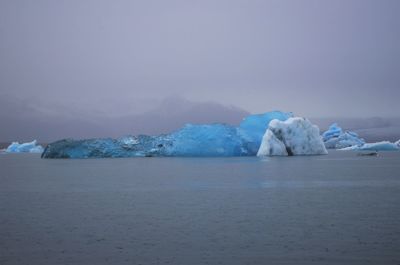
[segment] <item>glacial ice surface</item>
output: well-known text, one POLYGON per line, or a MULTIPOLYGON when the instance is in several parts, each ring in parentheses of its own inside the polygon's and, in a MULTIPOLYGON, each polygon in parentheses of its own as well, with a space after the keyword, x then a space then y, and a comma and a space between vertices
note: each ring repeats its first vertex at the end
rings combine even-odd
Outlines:
POLYGON ((239 131, 246 140, 255 144, 255 147, 258 149, 261 143, 263 137, 268 127, 270 122, 275 119, 282 121, 288 120, 286 119, 293 117, 293 113, 291 112, 272 111, 267 113, 251 115, 243 119, 239 126, 239 131))
POLYGON ((332 123, 334 124, 331 124, 327 131, 325 131, 322 135, 324 143, 325 142, 333 138, 336 138, 340 136, 343 132, 342 128, 337 125, 339 124, 335 123, 332 123))
POLYGON ((280 140, 276 137, 272 130, 267 129, 267 130, 264 136, 263 135, 263 140, 259 149, 257 153, 257 156, 288 156, 288 152, 287 152, 285 144, 280 140))
POLYGON ((347 150, 366 151, 396 151, 400 150, 400 147, 395 143, 394 143, 387 141, 380 141, 382 142, 370 143, 366 143, 360 146, 352 146, 340 149, 341 150, 347 150))
POLYGON ((263 137, 261 145, 257 154, 257 156, 276 156, 299 155, 314 155, 327 154, 327 151, 320 135, 318 126, 314 125, 307 119, 298 117, 290 118, 285 121, 274 120, 270 122, 268 129, 263 137))
POLYGON ((31 153, 42 153, 44 149, 43 148, 41 145, 37 145, 37 141, 35 140, 34 140, 31 142, 22 143, 16 142, 12 142, 5 150, 6 153, 26 153, 24 152, 31 153))
POLYGON ((262 114, 251 115, 245 118, 238 127, 225 124, 207 124, 203 125, 191 124, 187 124, 179 130, 171 133, 155 136, 140 135, 138 136, 128 136, 116 139, 109 138, 76 140, 72 139, 65 139, 49 144, 44 151, 42 155, 43 158, 90 158, 113 157, 157 156, 252 156, 256 155, 260 145, 262 137, 270 121, 274 119, 285 120, 292 116, 292 113, 275 111, 262 114))
POLYGON ((360 138, 357 133, 349 131, 344 131, 335 123, 329 127, 329 129, 322 134, 322 137, 326 148, 331 149, 340 149, 352 146, 360 146, 364 144, 365 143, 364 139, 360 138))

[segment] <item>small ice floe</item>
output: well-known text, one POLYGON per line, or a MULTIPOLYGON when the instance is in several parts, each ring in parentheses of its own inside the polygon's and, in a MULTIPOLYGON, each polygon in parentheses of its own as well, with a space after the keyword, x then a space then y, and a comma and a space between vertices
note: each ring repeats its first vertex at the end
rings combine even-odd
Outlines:
POLYGON ((366 143, 360 146, 353 146, 340 149, 341 150, 346 150, 365 151, 376 151, 374 152, 381 151, 396 151, 400 150, 400 147, 395 143, 394 143, 387 141, 380 141, 382 142, 370 143, 366 143))
POLYGON ((349 131, 343 131, 342 128, 337 125, 337 123, 333 123, 329 128, 329 129, 322 134, 323 140, 326 147, 326 148, 331 149, 340 149, 353 146, 362 146, 360 145, 366 144, 365 143, 364 139, 360 138, 357 133, 349 131))
POLYGON ((42 153, 44 149, 41 145, 37 145, 37 141, 35 140, 34 140, 31 142, 22 143, 16 142, 12 142, 5 150, 6 153, 42 153))

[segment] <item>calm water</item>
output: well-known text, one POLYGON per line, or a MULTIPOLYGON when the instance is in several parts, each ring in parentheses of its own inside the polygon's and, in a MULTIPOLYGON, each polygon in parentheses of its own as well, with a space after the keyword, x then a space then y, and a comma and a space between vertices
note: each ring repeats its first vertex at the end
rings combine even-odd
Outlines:
POLYGON ((400 152, 383 153, 378 157, 358 157, 354 153, 332 152, 326 156, 275 158, 150 158, 79 160, 43 160, 34 154, 0 155, 0 264, 80 264, 84 265, 99 264, 230 264, 400 264, 400 152))

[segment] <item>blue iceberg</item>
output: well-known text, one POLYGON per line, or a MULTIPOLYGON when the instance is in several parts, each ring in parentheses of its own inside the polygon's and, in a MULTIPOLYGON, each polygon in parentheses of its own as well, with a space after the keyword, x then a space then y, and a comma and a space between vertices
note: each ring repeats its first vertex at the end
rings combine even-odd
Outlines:
POLYGON ((343 131, 337 124, 336 122, 329 127, 329 129, 322 134, 322 137, 326 148, 331 149, 340 149, 353 146, 361 146, 365 144, 365 140, 359 137, 357 133, 349 131, 343 131))
POLYGON ((364 139, 360 138, 355 132, 348 131, 344 131, 335 123, 330 126, 328 130, 322 134, 322 137, 326 148, 333 149, 345 150, 368 151, 396 151, 400 149, 400 139, 397 143, 392 143, 388 141, 384 141, 373 143, 366 143, 364 139))
POLYGON ((339 137, 343 132, 342 128, 337 125, 339 124, 336 123, 334 123, 330 125, 327 131, 325 131, 322 135, 324 143, 325 142, 331 139, 339 137))
POLYGON ((43 148, 41 145, 37 145, 37 141, 35 140, 31 141, 33 142, 21 143, 21 144, 18 142, 12 142, 5 150, 6 153, 42 153, 44 149, 43 148))
POLYGON ((400 146, 395 143, 392 143, 388 141, 380 141, 382 142, 370 143, 366 143, 360 146, 352 146, 340 149, 341 150, 346 150, 365 151, 396 151, 400 150, 400 146))
POLYGON ((270 121, 276 119, 281 121, 285 121, 289 118, 293 117, 293 113, 291 112, 271 111, 273 112, 269 112, 261 114, 257 114, 251 115, 243 119, 239 126, 239 131, 242 135, 248 142, 253 142, 258 151, 258 149, 261 143, 263 137, 269 125, 270 121))
POLYGON ((171 133, 155 136, 140 135, 138 136, 127 136, 116 139, 111 138, 78 140, 70 139, 66 139, 55 142, 48 145, 42 154, 42 158, 92 158, 115 157, 172 156, 192 156, 196 157, 209 156, 255 156, 260 146, 262 138, 271 120, 276 119, 283 121, 293 116, 291 112, 288 113, 277 111, 261 114, 251 115, 245 118, 238 127, 225 124, 206 124, 202 125, 192 124, 187 124, 179 130, 171 133))

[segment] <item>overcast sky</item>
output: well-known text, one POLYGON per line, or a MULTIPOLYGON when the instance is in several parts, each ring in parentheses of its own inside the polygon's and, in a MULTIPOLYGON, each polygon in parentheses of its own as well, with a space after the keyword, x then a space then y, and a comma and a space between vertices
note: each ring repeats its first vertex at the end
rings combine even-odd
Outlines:
MULTIPOLYGON (((26 103, 43 113, 59 113, 77 116, 93 113, 109 116, 135 115, 156 109, 168 98, 182 98, 192 102, 209 102, 237 108, 253 113, 279 109, 310 117, 340 117, 400 116, 400 0, 242 0, 160 1, 80 0, 62 1, 56 0, 42 1, 0 0, 0 95, 5 103, 0 106, 3 118, 7 110, 4 106, 12 104, 22 106, 26 103)), ((12 120, 14 113, 6 113, 7 118, 12 120)))

